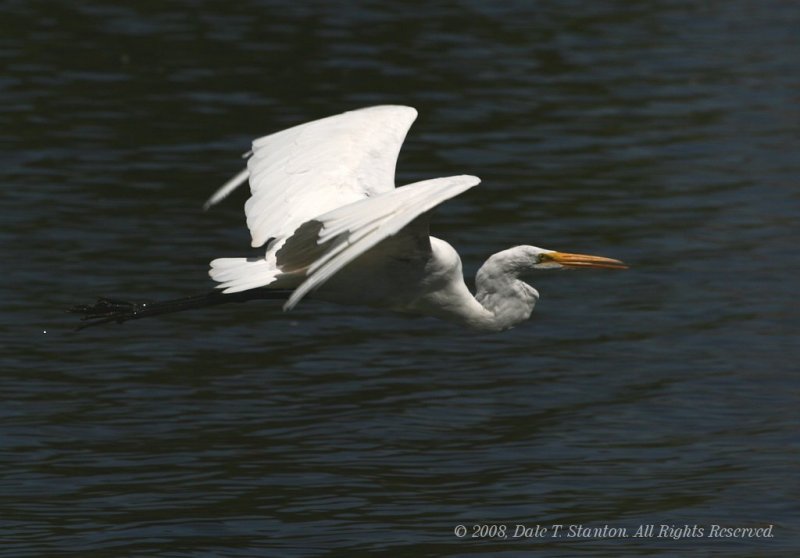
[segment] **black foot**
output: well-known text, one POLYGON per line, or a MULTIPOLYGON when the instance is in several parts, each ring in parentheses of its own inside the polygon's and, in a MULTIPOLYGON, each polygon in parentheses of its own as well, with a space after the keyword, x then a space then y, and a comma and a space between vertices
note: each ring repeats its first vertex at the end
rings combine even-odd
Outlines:
POLYGON ((114 322, 121 323, 127 320, 136 318, 138 314, 147 307, 147 303, 134 303, 126 301, 101 297, 93 305, 77 305, 67 310, 72 313, 82 314, 81 320, 85 323, 76 328, 79 330, 95 325, 114 322))

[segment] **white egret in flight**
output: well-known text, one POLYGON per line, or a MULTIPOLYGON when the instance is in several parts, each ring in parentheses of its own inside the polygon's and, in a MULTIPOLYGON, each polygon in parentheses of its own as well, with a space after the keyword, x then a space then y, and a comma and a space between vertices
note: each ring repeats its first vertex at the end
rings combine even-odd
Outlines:
POLYGON ((209 294, 163 302, 141 304, 101 298, 94 304, 73 307, 72 311, 83 314, 84 327, 101 323, 118 322, 197 307, 255 299, 282 299, 284 311, 292 309, 309 294, 318 299, 348 305, 366 305, 406 313, 433 316, 484 331, 504 331, 528 319, 540 295, 523 279, 536 270, 566 268, 625 268, 621 261, 604 257, 565 253, 526 245, 517 246, 492 255, 477 272, 474 296, 464 282, 460 257, 451 244, 429 235, 429 217, 435 206, 479 184, 479 178, 465 175, 427 180, 396 188, 393 175, 401 145, 418 112, 406 106, 376 106, 317 120, 254 140, 246 168, 210 197, 205 207, 215 204, 249 178, 251 194, 244 207, 253 248, 265 247, 258 257, 217 258, 211 262, 210 275, 219 289, 209 294))

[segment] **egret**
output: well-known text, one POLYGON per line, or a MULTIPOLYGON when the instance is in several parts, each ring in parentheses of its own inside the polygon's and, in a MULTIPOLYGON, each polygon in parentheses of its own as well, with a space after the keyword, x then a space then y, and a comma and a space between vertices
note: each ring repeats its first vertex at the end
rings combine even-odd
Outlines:
POLYGON ((408 106, 373 106, 302 124, 255 140, 247 156, 247 168, 216 191, 206 203, 206 208, 217 203, 249 179, 251 194, 244 207, 253 248, 263 248, 257 257, 225 257, 211 261, 209 275, 219 285, 209 294, 156 303, 134 303, 104 298, 91 305, 76 306, 71 310, 83 315, 84 327, 102 323, 119 322, 198 307, 257 299, 282 299, 284 311, 292 310, 305 296, 345 305, 365 305, 410 314, 433 316, 486 332, 504 331, 528 319, 540 295, 537 290, 522 280, 536 270, 570 268, 626 268, 622 261, 605 257, 566 253, 524 244, 493 254, 477 272, 474 296, 465 284, 460 257, 450 244, 429 234, 430 213, 437 205, 480 184, 477 177, 465 175, 426 180, 395 188, 394 175, 399 150, 418 111, 408 106))

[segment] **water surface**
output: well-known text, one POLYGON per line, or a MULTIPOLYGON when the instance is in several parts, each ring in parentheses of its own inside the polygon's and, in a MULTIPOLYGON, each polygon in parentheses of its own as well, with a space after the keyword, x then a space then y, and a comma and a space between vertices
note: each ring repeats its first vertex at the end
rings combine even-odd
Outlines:
POLYGON ((420 9, 377 3, 308 2, 292 7, 270 2, 141 2, 125 7, 101 1, 58 7, 7 1, 2 15, 0 97, 3 230, 0 495, 3 556, 518 556, 723 554, 732 556, 789 555, 800 546, 798 496, 798 314, 794 307, 798 261, 798 8, 793 2, 673 2, 451 2, 420 9), (251 138, 319 117, 377 103, 408 103, 421 111, 398 163, 398 183, 460 173, 479 175, 482 185, 437 210, 433 232, 458 248, 470 277, 489 254, 518 243, 619 257, 632 265, 626 273, 542 273, 534 282, 543 296, 531 321, 500 335, 478 335, 439 321, 305 302, 287 316, 274 305, 253 303, 74 333, 66 307, 104 294, 154 300, 208 290, 207 261, 248 253, 241 192, 210 213, 199 208, 208 193, 238 170, 251 138), (459 525, 575 525, 637 529, 639 525, 775 527, 772 539, 656 538, 458 539, 453 530, 459 525))

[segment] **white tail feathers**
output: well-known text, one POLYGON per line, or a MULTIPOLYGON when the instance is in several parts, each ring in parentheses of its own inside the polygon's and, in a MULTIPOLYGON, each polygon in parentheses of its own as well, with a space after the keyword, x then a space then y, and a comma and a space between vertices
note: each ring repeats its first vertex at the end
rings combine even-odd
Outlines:
POLYGON ((281 272, 272 261, 262 258, 255 259, 241 258, 219 258, 212 261, 209 274, 213 280, 219 283, 218 287, 226 293, 233 293, 266 286, 274 282, 281 272))

